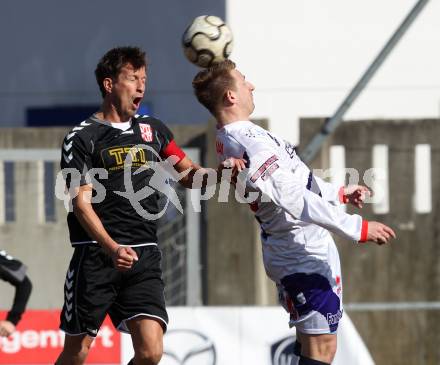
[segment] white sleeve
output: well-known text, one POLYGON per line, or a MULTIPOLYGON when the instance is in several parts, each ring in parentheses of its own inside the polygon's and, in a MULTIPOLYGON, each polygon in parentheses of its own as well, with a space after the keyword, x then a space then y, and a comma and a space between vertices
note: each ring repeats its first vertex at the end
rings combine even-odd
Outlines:
POLYGON ((273 162, 270 160, 276 158, 270 157, 266 160, 267 166, 261 177, 258 177, 259 172, 254 172, 250 177, 250 183, 252 184, 260 191, 276 204, 282 208, 296 219, 298 220, 304 208, 304 191, 307 190, 302 179, 298 179, 296 175, 288 170, 283 165, 283 163, 277 160, 273 162))
POLYGON ((313 175, 313 178, 318 186, 320 191, 321 191, 322 197, 322 198, 331 203, 335 205, 339 205, 343 202, 341 202, 340 191, 341 187, 327 182, 315 175, 313 175))
MULTIPOLYGON (((314 192, 320 192, 322 198, 334 205, 339 205, 342 203, 341 200, 340 191, 341 187, 335 185, 327 182, 315 175, 310 172, 312 179, 310 183, 310 190, 314 192)), ((302 168, 310 171, 309 167, 302 161, 300 159, 300 164, 302 168)))
POLYGON ((257 168, 251 169, 248 175, 248 182, 259 190, 273 201, 277 205, 294 218, 309 223, 316 224, 342 237, 355 241, 360 241, 363 227, 362 218, 358 215, 349 215, 316 194, 308 190, 304 184, 304 180, 298 177, 300 166, 292 170, 288 164, 266 149, 265 151, 261 151, 250 160, 257 168))
POLYGON ((299 218, 302 221, 316 224, 344 238, 354 241, 360 241, 361 239, 364 227, 362 217, 356 214, 351 215, 344 212, 337 207, 329 203, 314 193, 309 191, 306 188, 304 196, 304 208, 299 218))
POLYGON ((280 206, 284 206, 287 211, 294 216, 299 217, 303 209, 303 191, 307 185, 300 173, 292 173, 292 168, 299 167, 299 158, 291 162, 291 167, 283 158, 277 148, 263 140, 255 142, 246 146, 246 152, 249 163, 249 168, 247 171, 247 183, 263 193, 268 201, 272 200, 276 204, 280 206))

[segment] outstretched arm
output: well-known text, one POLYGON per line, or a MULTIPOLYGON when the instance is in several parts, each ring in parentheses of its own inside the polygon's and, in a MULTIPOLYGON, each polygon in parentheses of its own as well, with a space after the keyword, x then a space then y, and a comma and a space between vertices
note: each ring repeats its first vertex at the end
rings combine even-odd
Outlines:
POLYGON ((245 162, 241 159, 230 158, 224 161, 215 169, 202 167, 192 161, 187 157, 185 157, 173 166, 179 174, 188 171, 179 181, 180 184, 185 187, 191 189, 198 189, 215 184, 220 182, 224 169, 232 169, 232 177, 236 176, 241 171, 245 168, 245 162), (208 176, 213 176, 213 178, 209 180, 208 176))
POLYGON ((324 180, 317 176, 313 175, 313 178, 318 186, 322 194, 323 199, 331 203, 336 204, 351 204, 358 208, 362 208, 363 204, 367 195, 372 195, 371 190, 364 186, 360 185, 338 186, 334 184, 328 182, 324 180))
MULTIPOLYGON (((387 242, 391 237, 395 237, 394 231, 382 224, 375 222, 368 222, 358 215, 353 215, 345 213, 315 193, 308 190, 304 185, 304 181, 298 178, 299 173, 292 170, 280 160, 269 159, 262 166, 266 169, 263 174, 257 173, 250 173, 249 180, 252 183, 263 193, 286 212, 296 219, 306 222, 316 224, 344 238, 360 242, 371 241, 381 244, 387 242)), ((357 200, 355 192, 362 188, 359 188, 352 191, 350 197, 356 205, 357 200)), ((260 156, 260 161, 265 161, 267 154, 260 156)), ((259 162, 257 166, 262 165, 259 162)))
POLYGON ((0 336, 5 337, 11 335, 15 331, 15 327, 21 319, 22 315, 24 312, 30 296, 32 289, 32 285, 27 275, 21 280, 10 272, 2 270, 0 277, 15 287, 15 293, 13 302, 11 310, 7 314, 6 320, 0 320, 0 336))
POLYGON ((318 196, 310 191, 306 190, 304 196, 304 208, 298 219, 307 222, 317 224, 342 237, 362 242, 371 241, 380 245, 386 243, 392 238, 396 238, 394 231, 387 226, 379 222, 369 221, 363 220, 359 215, 351 215, 341 211, 318 196))

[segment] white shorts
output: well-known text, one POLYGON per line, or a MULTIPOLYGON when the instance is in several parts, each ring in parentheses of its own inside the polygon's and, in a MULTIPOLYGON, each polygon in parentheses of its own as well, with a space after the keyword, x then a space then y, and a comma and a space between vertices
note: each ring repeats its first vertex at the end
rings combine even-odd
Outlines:
POLYGON ((336 333, 339 321, 342 317, 343 313, 342 296, 342 282, 340 272, 340 267, 339 258, 336 247, 329 247, 329 262, 322 262, 326 269, 321 272, 308 273, 298 272, 285 276, 278 285, 279 291, 280 302, 290 315, 290 319, 289 323, 290 327, 295 326, 299 332, 307 334, 331 334, 336 333), (327 270, 330 266, 331 270, 327 270))

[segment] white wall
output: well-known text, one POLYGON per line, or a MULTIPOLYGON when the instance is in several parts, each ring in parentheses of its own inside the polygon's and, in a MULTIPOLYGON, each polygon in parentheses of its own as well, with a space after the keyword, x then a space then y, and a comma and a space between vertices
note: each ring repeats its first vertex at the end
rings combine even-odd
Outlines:
MULTIPOLYGON (((168 307, 170 324, 164 338, 164 353, 160 365, 188 364, 199 365, 211 364, 226 365, 251 364, 257 365, 264 364, 281 365, 295 363, 291 361, 294 356, 291 347, 296 337, 295 329, 289 329, 287 324, 288 316, 281 307, 230 307, 168 307)), ((373 360, 362 339, 347 314, 345 312, 338 328, 338 349, 332 365, 370 365, 374 364, 373 360)), ((128 335, 122 335, 122 364, 126 364, 133 356, 131 340, 128 335)))
MULTIPOLYGON (((272 131, 282 134, 293 142, 298 143, 298 118, 309 116, 328 116, 333 113, 416 2, 416 0, 372 0, 368 1, 352 0, 275 0, 271 2, 259 0, 227 0, 226 5, 227 20, 234 34, 235 45, 231 57, 246 76, 256 86, 255 97, 256 104, 255 117, 269 117, 272 131)), ((344 119, 415 117, 438 117, 440 112, 440 23, 438 19, 440 12, 440 0, 431 0, 347 114, 344 119)))

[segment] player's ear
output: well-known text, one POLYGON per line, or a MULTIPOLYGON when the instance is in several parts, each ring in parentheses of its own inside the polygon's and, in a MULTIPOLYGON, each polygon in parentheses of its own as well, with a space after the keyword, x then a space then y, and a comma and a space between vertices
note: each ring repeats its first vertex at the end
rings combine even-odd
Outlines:
POLYGON ((236 100, 236 96, 234 91, 232 90, 227 90, 225 93, 224 98, 224 102, 229 105, 234 104, 235 104, 236 100))
POLYGON ((107 93, 111 93, 113 86, 113 80, 110 78, 105 78, 103 81, 103 85, 105 90, 106 90, 107 93))

